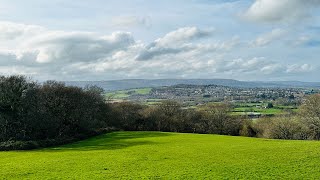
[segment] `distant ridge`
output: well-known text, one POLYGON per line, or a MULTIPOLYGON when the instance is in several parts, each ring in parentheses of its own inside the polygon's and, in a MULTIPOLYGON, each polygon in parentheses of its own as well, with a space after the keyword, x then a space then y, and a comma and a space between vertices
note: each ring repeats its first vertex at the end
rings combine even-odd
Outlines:
POLYGON ((169 86, 181 84, 200 85, 212 85, 210 84, 218 85, 234 87, 241 87, 252 88, 256 87, 277 88, 275 87, 284 88, 320 88, 320 83, 316 82, 311 82, 289 81, 242 81, 231 79, 125 79, 123 80, 97 81, 64 81, 67 85, 83 87, 87 85, 96 85, 102 88, 107 91, 121 90, 128 89, 148 87, 152 87, 169 86))

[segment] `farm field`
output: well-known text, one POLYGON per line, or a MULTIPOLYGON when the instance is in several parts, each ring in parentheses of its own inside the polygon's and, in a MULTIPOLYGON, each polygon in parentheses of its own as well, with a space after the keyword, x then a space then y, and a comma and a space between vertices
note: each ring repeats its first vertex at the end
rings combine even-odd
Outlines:
POLYGON ((298 109, 292 106, 275 106, 271 108, 265 108, 263 107, 267 105, 263 103, 239 103, 241 104, 236 104, 237 107, 234 108, 232 112, 233 115, 244 115, 250 113, 258 113, 264 115, 274 115, 285 114, 289 112, 290 111, 296 112, 297 110, 298 109))
POLYGON ((242 108, 234 108, 233 111, 235 114, 243 114, 250 113, 254 112, 268 115, 274 115, 283 113, 283 110, 274 108, 265 109, 263 108, 246 108, 240 107, 242 108))
POLYGON ((140 88, 138 89, 123 90, 117 91, 109 92, 104 95, 108 98, 110 98, 108 97, 115 99, 122 99, 127 98, 131 95, 136 94, 144 95, 148 94, 151 90, 153 88, 140 88))
POLYGON ((320 175, 320 142, 314 141, 295 141, 260 139, 254 138, 213 135, 189 134, 150 132, 114 132, 76 143, 59 147, 28 151, 0 152, 0 179, 121 179, 174 179, 271 179, 317 179, 320 175))

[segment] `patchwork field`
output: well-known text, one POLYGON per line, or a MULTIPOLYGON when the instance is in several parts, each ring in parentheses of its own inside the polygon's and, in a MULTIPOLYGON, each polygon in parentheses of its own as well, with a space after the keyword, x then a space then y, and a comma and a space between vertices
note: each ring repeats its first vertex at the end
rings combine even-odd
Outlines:
POLYGON ((59 147, 28 151, 0 152, 0 179, 116 179, 120 178, 127 179, 195 179, 305 179, 317 179, 320 175, 320 142, 314 141, 292 141, 259 139, 253 138, 210 135, 145 132, 117 132, 103 135, 76 143, 59 147))

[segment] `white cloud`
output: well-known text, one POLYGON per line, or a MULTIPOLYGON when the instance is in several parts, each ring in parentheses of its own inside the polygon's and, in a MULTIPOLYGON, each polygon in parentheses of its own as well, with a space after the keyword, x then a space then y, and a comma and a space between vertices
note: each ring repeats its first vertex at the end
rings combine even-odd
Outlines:
POLYGON ((212 35, 213 30, 203 30, 196 27, 184 27, 168 33, 163 37, 157 39, 153 42, 145 46, 141 52, 137 55, 136 60, 151 60, 156 57, 166 58, 162 56, 175 55, 182 53, 185 53, 198 51, 209 50, 207 49, 213 50, 223 46, 227 46, 226 44, 218 43, 220 45, 214 44, 210 44, 202 45, 204 44, 198 45, 200 44, 190 43, 196 40, 198 40, 212 35))
POLYGON ((315 69, 309 64, 291 64, 287 65, 268 60, 264 57, 257 57, 250 59, 246 60, 241 58, 232 60, 230 61, 226 61, 220 62, 221 63, 217 65, 218 68, 216 68, 217 72, 233 74, 253 74, 257 76, 262 75, 275 75, 275 76, 283 74, 292 74, 310 72, 315 69), (226 64, 224 65, 220 64, 222 63, 226 64))
POLYGON ((318 0, 255 0, 255 1, 245 13, 244 16, 245 17, 250 20, 258 22, 286 22, 288 23, 295 22, 304 18, 310 16, 311 9, 319 6, 320 5, 320 1, 318 0))
POLYGON ((248 60, 246 60, 241 58, 232 60, 231 61, 223 62, 225 65, 219 65, 221 66, 217 69, 219 73, 220 72, 238 73, 238 74, 243 73, 262 73, 269 74, 279 69, 275 66, 274 62, 270 61, 263 57, 256 57, 248 60))
POLYGON ((103 58, 109 55, 113 52, 119 50, 125 49, 129 46, 134 43, 133 38, 130 33, 124 32, 115 32, 108 36, 100 36, 93 34, 89 33, 73 32, 70 33, 66 32, 49 32, 30 40, 22 46, 26 47, 30 46, 36 49, 39 53, 37 59, 38 62, 44 63, 62 61, 66 63, 76 62, 95 61, 99 59, 103 58))
MULTIPOLYGON (((50 79, 67 80, 64 78, 77 80, 84 79, 111 79, 134 78, 163 78, 184 77, 213 78, 218 76, 227 77, 231 74, 236 74, 244 77, 248 74, 271 74, 273 73, 277 75, 295 73, 301 73, 313 70, 312 66, 308 64, 299 65, 297 64, 285 65, 271 61, 266 58, 259 58, 245 59, 241 58, 233 59, 225 59, 224 54, 228 53, 235 48, 238 48, 239 38, 235 37, 228 41, 203 41, 204 38, 212 35, 213 30, 203 30, 196 27, 191 27, 181 28, 175 31, 170 32, 162 37, 155 40, 149 44, 134 40, 132 34, 127 32, 115 32, 108 35, 102 35, 94 33, 84 32, 52 31, 42 27, 11 23, 0 23, 0 34, 6 34, 0 44, 0 74, 22 74, 34 76, 38 79, 50 79), (13 46, 6 46, 11 43, 13 46)), ((262 44, 268 43, 266 40, 262 44)))
POLYGON ((0 21, 0 40, 4 41, 5 40, 13 40, 18 38, 27 37, 33 36, 44 31, 46 29, 44 28, 39 26, 33 25, 20 24, 4 21, 0 21))
POLYGON ((273 29, 271 32, 264 34, 260 36, 255 40, 252 43, 251 41, 251 46, 256 47, 265 46, 269 44, 273 41, 279 40, 280 39, 284 36, 286 35, 287 31, 283 29, 273 29))
POLYGON ((286 72, 291 73, 303 73, 312 71, 314 69, 311 65, 307 64, 301 64, 303 65, 297 64, 291 64, 293 65, 288 65, 286 72))
POLYGON ((211 29, 207 30, 203 30, 196 27, 183 27, 185 28, 180 28, 174 31, 168 33, 163 37, 156 40, 155 43, 160 46, 172 45, 173 44, 186 42, 195 39, 197 39, 210 36, 211 34, 212 36, 213 30, 211 29))

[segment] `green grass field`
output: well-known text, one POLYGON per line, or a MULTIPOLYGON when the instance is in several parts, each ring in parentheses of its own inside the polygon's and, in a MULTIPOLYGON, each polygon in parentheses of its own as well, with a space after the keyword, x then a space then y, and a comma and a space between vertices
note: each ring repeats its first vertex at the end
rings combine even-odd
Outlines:
POLYGON ((277 115, 284 114, 288 113, 288 110, 291 111, 297 112, 297 108, 296 108, 292 106, 275 106, 272 108, 262 108, 267 104, 261 103, 237 103, 238 107, 234 108, 232 114, 235 115, 245 115, 245 114, 253 112, 262 114, 263 115, 277 115))
POLYGON ((136 89, 124 90, 109 92, 104 95, 108 98, 110 97, 114 99, 123 99, 127 98, 131 95, 135 94, 144 95, 149 94, 152 89, 153 88, 139 88, 141 89, 136 89))
POLYGON ((144 95, 149 94, 152 89, 153 88, 144 88, 140 89, 135 89, 135 92, 138 94, 144 95))
POLYGON ((284 111, 280 109, 272 108, 268 109, 260 108, 255 108, 257 107, 251 108, 242 107, 238 108, 234 108, 233 112, 241 114, 244 114, 250 112, 255 112, 263 114, 280 114, 284 113, 284 111))
POLYGON ((146 132, 115 132, 72 144, 59 147, 28 151, 0 152, 0 179, 121 179, 226 179, 318 179, 320 175, 320 142, 314 141, 298 141, 272 140, 252 138, 211 135, 146 132))

